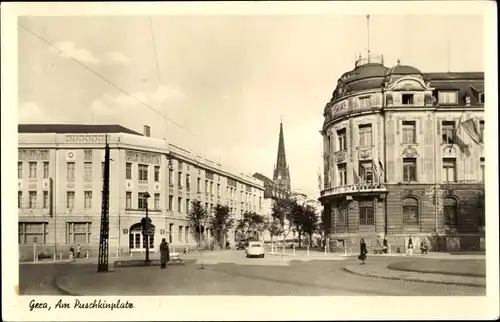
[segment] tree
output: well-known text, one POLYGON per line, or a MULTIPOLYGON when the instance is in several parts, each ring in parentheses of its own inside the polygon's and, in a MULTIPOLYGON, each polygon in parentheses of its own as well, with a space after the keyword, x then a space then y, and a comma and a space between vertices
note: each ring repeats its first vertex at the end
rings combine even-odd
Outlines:
POLYGON ((272 218, 269 223, 267 227, 268 230, 270 234, 271 239, 271 243, 273 241, 273 237, 276 236, 276 237, 280 236, 283 232, 282 226, 277 218, 272 218))
POLYGON ((280 224, 283 236, 283 241, 284 241, 293 228, 291 222, 291 216, 293 204, 293 200, 289 198, 281 198, 273 200, 272 213, 272 217, 280 224))
POLYGON ((303 231, 309 235, 309 245, 312 245, 312 235, 317 231, 319 222, 318 224, 319 219, 314 207, 310 206, 311 205, 307 205, 304 207, 303 226, 303 231))
POLYGON ((298 201, 294 200, 292 202, 290 220, 294 230, 297 232, 298 236, 299 248, 301 247, 301 238, 304 232, 305 216, 305 207, 297 202, 298 201))
POLYGON ((265 229, 265 221, 264 216, 258 214, 254 212, 245 211, 243 214, 242 218, 237 221, 236 229, 245 239, 249 239, 249 233, 253 233, 257 232, 262 233, 265 229))
POLYGON ((203 247, 203 242, 205 238, 205 231, 207 223, 209 220, 209 216, 207 211, 201 204, 200 200, 193 200, 191 203, 191 208, 186 216, 192 235, 201 251, 202 251, 203 247))
POLYGON ((215 235, 215 237, 221 248, 225 248, 225 240, 227 231, 233 227, 234 221, 233 216, 230 212, 229 207, 217 204, 214 209, 214 215, 210 219, 209 224, 210 228, 215 235))

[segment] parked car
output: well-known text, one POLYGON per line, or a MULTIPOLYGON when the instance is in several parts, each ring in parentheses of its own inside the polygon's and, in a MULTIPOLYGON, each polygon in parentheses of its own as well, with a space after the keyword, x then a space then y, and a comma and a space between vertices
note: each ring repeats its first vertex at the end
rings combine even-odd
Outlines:
POLYGON ((265 250, 263 244, 260 242, 249 242, 247 247, 246 250, 246 257, 257 257, 264 258, 265 254, 265 250))
POLYGON ((248 242, 244 240, 242 240, 237 243, 236 248, 237 250, 241 250, 246 249, 247 245, 248 247, 248 242))

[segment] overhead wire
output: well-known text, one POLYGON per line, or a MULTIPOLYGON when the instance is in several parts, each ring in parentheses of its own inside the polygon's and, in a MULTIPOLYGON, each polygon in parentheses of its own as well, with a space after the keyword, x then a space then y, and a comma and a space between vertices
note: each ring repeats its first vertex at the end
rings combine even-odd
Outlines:
POLYGON ((71 60, 98 77, 102 80, 111 85, 128 96, 132 97, 134 99, 144 106, 150 109, 175 125, 197 138, 199 139, 201 138, 185 127, 173 120, 167 117, 167 116, 143 101, 108 79, 94 70, 78 60, 65 52, 61 49, 43 37, 22 24, 23 23, 18 22, 18 25, 26 31, 41 40, 47 44, 51 47, 57 50, 65 55, 71 60))

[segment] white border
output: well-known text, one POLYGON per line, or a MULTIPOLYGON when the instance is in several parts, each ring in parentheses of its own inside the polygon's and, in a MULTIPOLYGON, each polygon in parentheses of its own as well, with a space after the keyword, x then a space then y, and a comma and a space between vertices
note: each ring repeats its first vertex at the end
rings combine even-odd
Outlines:
MULTIPOLYGON (((41 321, 46 320, 102 320, 272 320, 320 319, 339 320, 370 319, 496 319, 499 314, 498 267, 498 153, 494 143, 498 133, 493 121, 498 119, 497 74, 497 32, 496 3, 489 1, 439 1, 353 2, 240 2, 126 3, 3 3, 1 13, 2 35, 2 108, 1 112, 2 154, 1 162, 2 176, 2 293, 3 319, 8 320, 41 321), (29 312, 28 303, 33 298, 50 302, 56 301, 60 297, 18 297, 15 293, 18 276, 16 246, 9 246, 16 238, 17 215, 15 192, 15 172, 5 169, 15 169, 17 150, 16 139, 17 111, 17 24, 17 15, 44 15, 49 16, 72 15, 135 15, 148 14, 163 15, 194 14, 200 15, 273 14, 286 15, 320 14, 331 13, 340 15, 351 14, 423 14, 427 15, 448 14, 479 14, 485 17, 485 54, 486 90, 488 96, 485 119, 491 120, 486 128, 488 143, 491 148, 486 151, 487 157, 486 205, 487 215, 486 239, 487 257, 487 297, 421 297, 417 299, 402 297, 235 297, 121 297, 122 300, 133 301, 136 308, 132 310, 118 310, 111 312, 106 310, 50 311, 29 312)), ((109 297, 100 297, 109 301, 109 297)))

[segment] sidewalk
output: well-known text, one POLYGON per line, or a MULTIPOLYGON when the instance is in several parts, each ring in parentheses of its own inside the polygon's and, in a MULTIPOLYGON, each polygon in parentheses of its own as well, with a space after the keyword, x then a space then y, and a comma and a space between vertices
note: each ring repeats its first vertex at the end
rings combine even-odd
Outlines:
POLYGON ((403 280, 416 282, 435 283, 453 285, 460 285, 478 287, 486 287, 486 277, 466 276, 462 276, 430 272, 404 271, 392 269, 388 268, 386 263, 374 262, 369 263, 369 259, 365 265, 356 264, 345 266, 344 270, 357 275, 394 280, 403 280))

